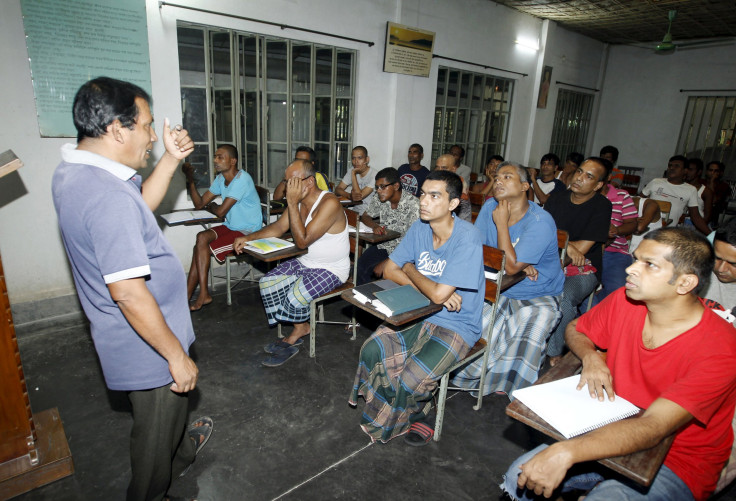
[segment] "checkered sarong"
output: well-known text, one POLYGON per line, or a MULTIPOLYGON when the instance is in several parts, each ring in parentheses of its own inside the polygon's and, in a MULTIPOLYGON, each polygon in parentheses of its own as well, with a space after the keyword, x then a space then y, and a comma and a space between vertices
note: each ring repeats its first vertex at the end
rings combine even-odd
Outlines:
POLYGON ((385 326, 379 327, 364 344, 361 349, 358 369, 349 402, 353 406, 357 405, 359 395, 365 399, 365 405, 361 420, 361 428, 375 441, 385 442, 407 432, 411 423, 423 419, 431 408, 433 390, 444 373, 471 349, 459 334, 425 321, 402 331, 396 332, 385 326))
MULTIPOLYGON (((546 340, 561 318, 560 303, 561 296, 544 296, 527 300, 512 299, 501 295, 489 345, 490 349, 488 371, 482 391, 486 395, 496 392, 503 392, 510 396, 513 390, 530 386, 535 382, 546 355, 546 340)), ((478 388, 482 367, 482 357, 455 374, 452 380, 452 384, 461 388, 472 389, 478 388)), ((483 331, 485 339, 492 309, 490 304, 484 302, 483 317, 483 331)))
POLYGON ((310 303, 313 299, 333 290, 342 284, 338 277, 325 269, 306 267, 295 258, 282 263, 265 275, 259 281, 259 287, 269 325, 272 326, 279 322, 301 323, 309 320, 310 303))

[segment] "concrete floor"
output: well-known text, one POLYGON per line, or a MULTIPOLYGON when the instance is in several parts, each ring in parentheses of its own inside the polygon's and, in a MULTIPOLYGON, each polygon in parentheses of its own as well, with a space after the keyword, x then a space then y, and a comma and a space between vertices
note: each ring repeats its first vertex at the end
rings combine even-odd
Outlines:
MULTIPOLYGON (((233 306, 226 306, 224 295, 218 294, 211 305, 192 315, 197 338, 192 354, 200 369, 200 381, 190 400, 190 419, 206 414, 214 419, 214 434, 186 477, 176 480, 169 494, 207 500, 290 500, 361 499, 496 500, 501 496, 498 484, 511 461, 543 438, 504 415, 507 397, 487 396, 480 411, 472 411, 473 400, 468 394, 456 393, 448 402, 442 440, 421 448, 408 447, 400 437, 388 444, 372 444, 359 427, 360 409, 351 408, 346 402, 353 383, 359 349, 372 330, 361 326, 357 340, 351 342, 340 326, 318 326, 317 359, 310 359, 306 348, 279 369, 262 368, 263 346, 277 337, 275 329, 268 329, 256 285, 246 285, 235 293, 233 306)), ((74 475, 20 496, 19 500, 94 500, 123 499, 129 478, 128 435, 132 421, 126 395, 106 389, 86 325, 64 326, 18 336, 32 406, 35 412, 58 406, 77 470, 74 475)), ((346 317, 349 311, 339 299, 327 307, 327 317, 346 317)), ((732 490, 720 499, 736 499, 736 488, 732 490)))

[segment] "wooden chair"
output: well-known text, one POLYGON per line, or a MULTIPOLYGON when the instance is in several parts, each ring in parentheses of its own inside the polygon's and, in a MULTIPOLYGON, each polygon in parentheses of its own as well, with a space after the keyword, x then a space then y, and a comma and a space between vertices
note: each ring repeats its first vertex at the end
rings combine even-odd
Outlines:
POLYGON ((560 252, 560 259, 562 267, 564 268, 564 264, 567 253, 567 248, 569 240, 569 235, 567 231, 563 230, 557 230, 557 235, 558 249, 560 252))
MULTIPOLYGON (((473 410, 478 410, 482 407, 483 389, 487 372, 488 358, 492 347, 482 335, 464 358, 450 367, 441 379, 437 399, 437 408, 434 435, 434 441, 440 440, 443 423, 445 407, 448 389, 460 391, 478 391, 477 403, 473 406, 473 410), (482 356, 482 369, 478 390, 462 388, 448 388, 450 375, 451 373, 477 359, 482 356)), ((492 304, 492 313, 486 329, 488 340, 492 339, 492 330, 496 315, 501 289, 501 281, 504 274, 505 264, 505 253, 501 250, 483 245, 483 258, 485 266, 498 270, 495 277, 491 278, 486 273, 485 290, 485 300, 492 304)))
MULTIPOLYGON (((316 324, 349 325, 352 330, 352 335, 350 339, 355 341, 359 324, 356 320, 355 308, 352 308, 352 314, 350 322, 338 321, 330 321, 324 320, 324 311, 322 302, 332 298, 337 297, 344 291, 354 288, 357 275, 357 265, 359 253, 360 237, 360 233, 356 230, 354 238, 350 239, 350 251, 354 256, 351 275, 344 284, 329 292, 313 299, 310 303, 310 335, 309 356, 314 359, 316 355, 316 324)), ((351 209, 343 208, 347 217, 347 224, 359 229, 359 214, 351 209)), ((278 337, 282 339, 281 322, 277 326, 278 337)))
POLYGON ((474 223, 480 210, 480 209, 485 201, 485 196, 480 193, 469 192, 468 194, 470 203, 472 207, 471 218, 471 222, 474 223))
POLYGON ((469 195, 469 199, 472 205, 476 206, 480 206, 479 207, 483 205, 485 201, 485 197, 482 193, 469 192, 468 195, 469 195))
POLYGON ((624 174, 621 186, 621 188, 627 191, 631 195, 637 194, 639 192, 639 188, 641 177, 638 175, 628 174, 624 174))
MULTIPOLYGON (((670 225, 672 222, 669 218, 671 210, 671 202, 666 201, 654 200, 659 205, 660 211, 661 216, 662 226, 670 225)), ((677 223, 675 221, 675 226, 677 223)))
MULTIPOLYGON (((232 253, 226 257, 225 263, 226 273, 226 297, 228 307, 232 304, 231 292, 234 287, 241 282, 245 281, 250 282, 257 282, 253 276, 253 270, 252 263, 247 273, 241 277, 237 278, 233 278, 231 272, 231 264, 248 258, 247 254, 236 255, 232 253)), ((263 226, 268 225, 270 220, 270 190, 259 186, 255 186, 258 195, 261 208, 263 226)))

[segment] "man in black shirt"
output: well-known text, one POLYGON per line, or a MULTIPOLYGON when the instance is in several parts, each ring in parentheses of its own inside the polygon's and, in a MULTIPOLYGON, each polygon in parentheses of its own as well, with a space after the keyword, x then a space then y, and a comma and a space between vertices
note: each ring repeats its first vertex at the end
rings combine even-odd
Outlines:
POLYGON ((600 280, 602 268, 602 247, 607 242, 612 208, 612 204, 607 198, 599 193, 612 169, 612 164, 603 158, 591 157, 582 163, 574 175, 568 191, 551 194, 544 207, 552 216, 558 229, 567 231, 569 235, 567 254, 571 263, 565 267, 565 283, 563 291, 563 298, 560 304, 563 317, 548 341, 547 352, 551 365, 555 365, 561 356, 564 346, 564 336, 566 325, 577 316, 577 308, 595 288, 600 280))

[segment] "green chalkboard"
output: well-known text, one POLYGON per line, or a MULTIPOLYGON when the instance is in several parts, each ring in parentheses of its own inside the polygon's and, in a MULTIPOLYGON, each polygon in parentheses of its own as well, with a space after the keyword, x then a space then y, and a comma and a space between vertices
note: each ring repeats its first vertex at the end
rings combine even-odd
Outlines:
POLYGON ((41 137, 76 137, 71 111, 73 99, 77 89, 85 82, 100 75, 133 82, 150 93, 151 83, 145 0, 21 0, 21 5, 40 133, 41 137))

